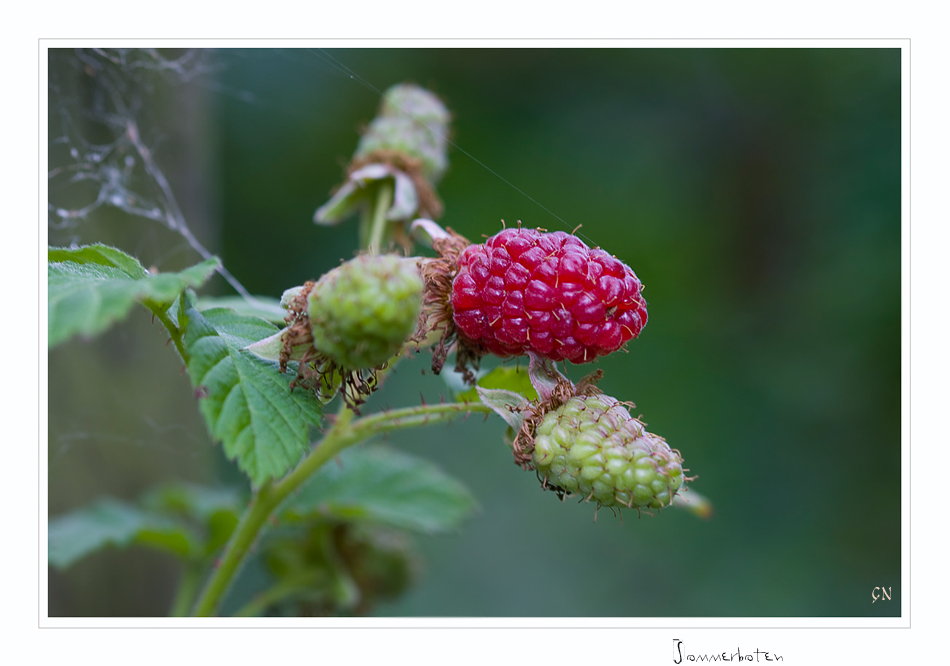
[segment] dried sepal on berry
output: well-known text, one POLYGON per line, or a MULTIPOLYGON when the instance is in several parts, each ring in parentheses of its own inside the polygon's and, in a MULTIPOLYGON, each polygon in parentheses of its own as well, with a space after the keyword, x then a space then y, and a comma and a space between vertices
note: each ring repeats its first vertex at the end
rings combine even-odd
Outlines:
POLYGON ((430 220, 417 220, 413 225, 413 231, 421 226, 426 230, 426 242, 438 253, 439 257, 420 260, 420 271, 424 281, 424 294, 423 311, 426 321, 420 328, 427 337, 437 332, 441 333, 433 348, 432 370, 436 374, 440 373, 450 350, 455 346, 457 355, 457 369, 469 384, 474 384, 475 378, 470 366, 477 367, 478 352, 462 345, 456 345, 457 339, 451 304, 453 282, 458 270, 458 257, 471 244, 468 240, 450 228, 443 230, 430 220))

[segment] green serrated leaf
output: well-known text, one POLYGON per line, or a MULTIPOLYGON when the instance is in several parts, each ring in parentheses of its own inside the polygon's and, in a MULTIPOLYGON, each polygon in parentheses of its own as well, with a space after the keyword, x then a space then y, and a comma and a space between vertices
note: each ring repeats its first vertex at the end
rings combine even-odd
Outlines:
POLYGON ((378 446, 367 446, 344 450, 336 461, 323 466, 300 490, 287 507, 286 515, 294 519, 315 513, 343 520, 364 521, 427 533, 444 532, 455 528, 477 507, 474 498, 464 486, 429 462, 401 452, 378 446))
POLYGON ((143 278, 149 274, 138 260, 116 248, 101 244, 94 244, 73 248, 48 247, 48 262, 70 262, 80 264, 93 264, 118 268, 131 277, 136 278, 143 278))
MULTIPOLYGON (((537 400, 537 393, 532 384, 527 369, 517 365, 517 367, 498 367, 478 379, 475 386, 487 389, 502 389, 517 393, 532 401, 537 400)), ((470 387, 455 396, 457 400, 465 402, 478 402, 480 399, 475 387, 470 387)))
POLYGON ((187 368, 200 399, 199 406, 212 438, 222 443, 227 456, 235 461, 256 486, 281 476, 296 464, 309 447, 309 428, 319 423, 322 413, 321 406, 312 393, 299 389, 291 391, 289 384, 293 377, 281 373, 275 364, 263 360, 244 350, 250 344, 274 334, 275 327, 256 317, 246 317, 226 309, 214 309, 201 312, 191 306, 186 312, 187 324, 185 347, 189 356, 187 368))
POLYGON ((48 287, 48 346, 52 347, 76 335, 92 336, 102 332, 115 322, 125 318, 136 301, 141 302, 153 309, 164 308, 171 304, 185 288, 200 286, 219 266, 219 260, 212 258, 180 272, 151 275, 133 258, 116 249, 101 245, 72 248, 48 248, 48 287))
MULTIPOLYGON (((339 367, 327 373, 328 361, 309 361, 311 369, 322 372, 314 389, 317 398, 324 405, 328 404, 337 394, 343 383, 344 373, 339 367)), ((278 363, 283 349, 283 334, 288 329, 284 328, 270 336, 245 347, 244 350, 265 361, 278 363)), ((290 363, 286 366, 293 371, 299 367, 299 363, 306 353, 312 346, 311 342, 292 346, 290 353, 290 363)))
POLYGON ((112 499, 102 499, 84 508, 50 519, 48 526, 48 560, 51 565, 63 569, 90 553, 110 545, 125 546, 135 543, 159 548, 183 557, 189 557, 197 551, 197 539, 185 526, 169 518, 141 510, 130 504, 112 499))
POLYGON ((242 315, 259 317, 273 324, 283 325, 287 311, 281 307, 279 300, 271 297, 255 296, 253 302, 241 296, 226 296, 224 297, 203 297, 198 299, 196 304, 198 309, 202 311, 217 308, 229 308, 242 315))

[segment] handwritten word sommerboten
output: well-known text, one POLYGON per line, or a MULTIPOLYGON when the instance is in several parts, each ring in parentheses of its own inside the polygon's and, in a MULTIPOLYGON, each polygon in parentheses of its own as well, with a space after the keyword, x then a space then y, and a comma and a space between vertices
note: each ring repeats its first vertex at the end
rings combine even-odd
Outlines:
POLYGON ((744 652, 738 647, 735 652, 727 652, 703 654, 695 654, 689 653, 684 649, 682 640, 674 639, 674 655, 673 664, 692 663, 710 663, 739 661, 740 662, 768 662, 785 661, 782 656, 759 649, 749 652, 744 652))

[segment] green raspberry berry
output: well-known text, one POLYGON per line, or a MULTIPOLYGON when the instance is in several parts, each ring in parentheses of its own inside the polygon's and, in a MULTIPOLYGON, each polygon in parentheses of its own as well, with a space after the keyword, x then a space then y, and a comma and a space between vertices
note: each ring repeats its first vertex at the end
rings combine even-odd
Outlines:
POLYGON ((361 139, 354 157, 358 159, 382 151, 396 151, 421 161, 423 176, 433 183, 439 181, 447 167, 447 138, 450 115, 444 104, 433 93, 412 84, 399 84, 389 89, 385 94, 379 115, 374 119, 361 139))
POLYGON ((380 116, 373 120, 367 131, 360 139, 354 158, 360 158, 382 151, 396 151, 421 161, 422 174, 433 183, 441 179, 448 165, 446 143, 443 133, 438 128, 434 131, 423 125, 416 119, 405 116, 380 116))
POLYGON ((308 314, 312 330, 314 348, 344 368, 355 370, 378 367, 400 351, 407 339, 415 332, 422 303, 423 283, 414 260, 401 258, 393 255, 361 256, 345 263, 322 277, 308 295, 308 314))
POLYGON ((684 481, 681 456, 660 437, 647 432, 640 421, 632 417, 622 403, 606 395, 573 397, 560 407, 545 414, 536 427, 532 461, 544 481, 570 494, 576 494, 608 507, 662 508, 669 505, 684 481))
POLYGON ((443 207, 435 188, 448 166, 447 155, 450 113, 438 97, 425 89, 409 84, 399 84, 389 89, 384 95, 380 111, 363 133, 347 171, 346 180, 335 192, 330 200, 316 211, 314 221, 320 224, 337 224, 366 205, 373 205, 380 188, 373 186, 385 182, 394 182, 393 198, 385 214, 387 220, 394 223, 393 239, 409 249, 412 243, 405 235, 404 225, 419 217, 436 219, 441 215, 443 207))
POLYGON ((379 115, 384 116, 409 116, 431 126, 436 125, 441 128, 446 126, 452 117, 441 100, 433 93, 419 86, 412 84, 397 84, 388 89, 384 96, 379 115))

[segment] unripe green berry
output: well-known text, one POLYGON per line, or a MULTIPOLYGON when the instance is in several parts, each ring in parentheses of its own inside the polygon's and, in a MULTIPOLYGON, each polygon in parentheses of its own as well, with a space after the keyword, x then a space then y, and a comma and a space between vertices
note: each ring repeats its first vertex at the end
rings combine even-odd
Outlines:
POLYGON ((312 330, 314 347, 342 367, 355 370, 380 366, 400 351, 407 339, 415 332, 422 303, 423 283, 414 260, 390 255, 378 256, 361 256, 345 263, 322 277, 308 294, 308 313, 312 330))
POLYGON ((423 175, 433 183, 440 180, 448 165, 446 145, 442 128, 438 128, 433 131, 415 119, 407 116, 380 116, 373 120, 367 131, 360 139, 354 158, 358 159, 376 152, 385 151, 396 151, 421 161, 423 175))
POLYGON ((684 481, 681 457, 662 438, 647 432, 639 421, 632 417, 622 403, 606 395, 572 397, 564 404, 544 415, 536 428, 532 462, 546 483, 609 507, 661 508, 669 505, 684 481))
POLYGON ((396 224, 401 234, 399 242, 408 248, 409 242, 402 227, 418 217, 436 219, 441 215, 442 205, 434 188, 448 167, 447 151, 450 115, 442 101, 435 95, 415 85, 399 84, 389 89, 384 95, 380 111, 363 133, 348 169, 346 180, 327 202, 316 211, 314 221, 319 224, 336 224, 367 205, 375 206, 378 189, 372 185, 385 181, 393 181, 395 190, 389 206, 385 213, 385 219, 396 224))
POLYGON ((423 175, 432 183, 438 182, 447 168, 447 138, 450 115, 443 103, 431 92, 411 84, 399 84, 389 89, 384 96, 379 115, 373 120, 361 138, 354 158, 358 159, 374 153, 396 151, 421 161, 423 175))
POLYGON ((446 126, 451 118, 450 113, 442 102, 436 95, 421 87, 413 84, 397 84, 388 89, 385 93, 380 111, 380 116, 410 116, 428 125, 446 126))

